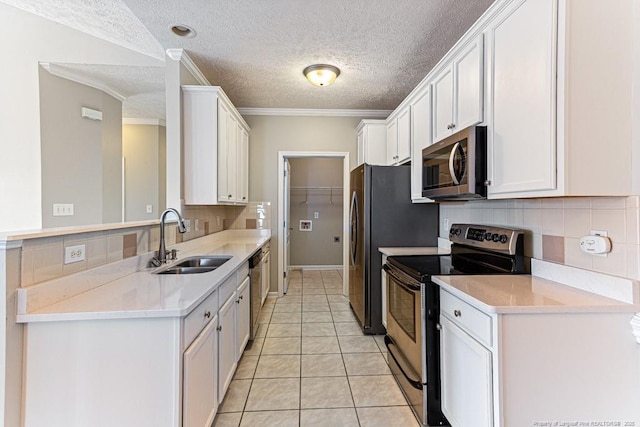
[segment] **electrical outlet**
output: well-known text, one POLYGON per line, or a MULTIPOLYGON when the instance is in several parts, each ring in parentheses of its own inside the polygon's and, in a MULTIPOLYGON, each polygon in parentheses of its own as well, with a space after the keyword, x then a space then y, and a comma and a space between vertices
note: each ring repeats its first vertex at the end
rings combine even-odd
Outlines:
POLYGON ((74 205, 72 204, 53 204, 53 216, 73 216, 74 214, 74 205))
POLYGON ((65 255, 64 264, 69 264, 77 262, 84 261, 85 259, 85 251, 86 245, 77 245, 73 246, 65 247, 65 255))
POLYGON ((448 218, 445 218, 443 221, 443 225, 444 231, 448 234, 450 227, 450 222, 448 218))
POLYGON ((195 219, 194 222, 195 231, 199 231, 199 219, 195 219))
POLYGON ((189 219, 184 219, 183 224, 184 222, 185 228, 187 233, 191 231, 191 223, 189 219))
POLYGON ((146 205, 146 213, 151 214, 149 213, 153 213, 153 205, 149 204, 150 205, 146 205))

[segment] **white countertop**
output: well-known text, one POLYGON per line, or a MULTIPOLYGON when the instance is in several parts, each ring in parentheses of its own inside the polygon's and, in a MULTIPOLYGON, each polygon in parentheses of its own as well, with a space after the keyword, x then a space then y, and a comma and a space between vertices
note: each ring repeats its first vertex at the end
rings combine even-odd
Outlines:
POLYGON ((575 288, 542 278, 528 275, 462 275, 460 276, 433 276, 432 280, 447 291, 484 312, 491 313, 556 313, 605 312, 632 313, 640 311, 640 305, 627 303, 575 288))
MULTIPOLYGON (((153 268, 135 271, 102 284, 87 291, 29 311, 29 288, 20 289, 18 296, 19 304, 17 320, 19 323, 72 320, 171 317, 183 316, 189 313, 247 260, 254 252, 268 241, 271 237, 257 235, 251 236, 238 233, 222 240, 211 235, 174 246, 181 249, 180 256, 176 263, 187 257, 197 255, 219 254, 232 255, 231 259, 215 270, 207 273, 184 275, 164 275, 152 274, 153 268)), ((45 283, 37 286, 49 286, 47 293, 55 292, 56 287, 61 295, 66 292, 65 283, 74 280, 75 274, 66 278, 58 279, 49 284, 45 283)), ((109 276, 111 266, 107 266, 107 273, 104 267, 93 275, 109 276)), ((85 280, 93 280, 91 270, 84 272, 85 280)), ((114 263, 112 270, 123 268, 114 263)), ((32 299, 37 298, 33 292, 32 299)))
POLYGON ((401 256, 424 255, 447 255, 450 253, 450 249, 439 247, 381 247, 377 250, 383 254, 389 256, 401 256))

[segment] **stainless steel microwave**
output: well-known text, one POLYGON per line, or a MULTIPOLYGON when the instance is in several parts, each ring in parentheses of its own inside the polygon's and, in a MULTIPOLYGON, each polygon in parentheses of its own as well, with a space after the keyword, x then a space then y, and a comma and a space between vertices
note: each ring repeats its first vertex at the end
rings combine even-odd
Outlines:
POLYGON ((422 180, 423 187, 422 196, 437 200, 466 200, 486 198, 487 158, 486 126, 471 126, 454 134, 439 142, 425 148, 422 152, 423 159, 422 180))

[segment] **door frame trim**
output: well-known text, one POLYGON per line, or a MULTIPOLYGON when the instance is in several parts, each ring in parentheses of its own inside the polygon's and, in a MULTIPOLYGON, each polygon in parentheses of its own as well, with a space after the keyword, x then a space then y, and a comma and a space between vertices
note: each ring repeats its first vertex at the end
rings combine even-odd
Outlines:
POLYGON ((284 250, 284 232, 283 228, 284 218, 284 171, 285 159, 298 158, 339 158, 343 159, 343 233, 342 241, 343 245, 343 274, 343 295, 348 295, 349 237, 349 233, 350 171, 350 165, 349 152, 296 151, 278 151, 278 211, 277 234, 278 272, 277 276, 278 290, 278 296, 283 296, 284 250))

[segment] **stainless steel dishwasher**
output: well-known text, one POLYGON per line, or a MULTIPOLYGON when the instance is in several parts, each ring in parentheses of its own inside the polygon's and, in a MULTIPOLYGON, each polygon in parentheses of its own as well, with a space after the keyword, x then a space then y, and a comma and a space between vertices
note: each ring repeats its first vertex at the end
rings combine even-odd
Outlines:
POLYGON ((262 280, 262 266, 264 253, 261 247, 260 249, 253 254, 249 260, 250 290, 250 300, 251 322, 250 340, 254 340, 258 327, 258 321, 262 305, 260 296, 262 280))

